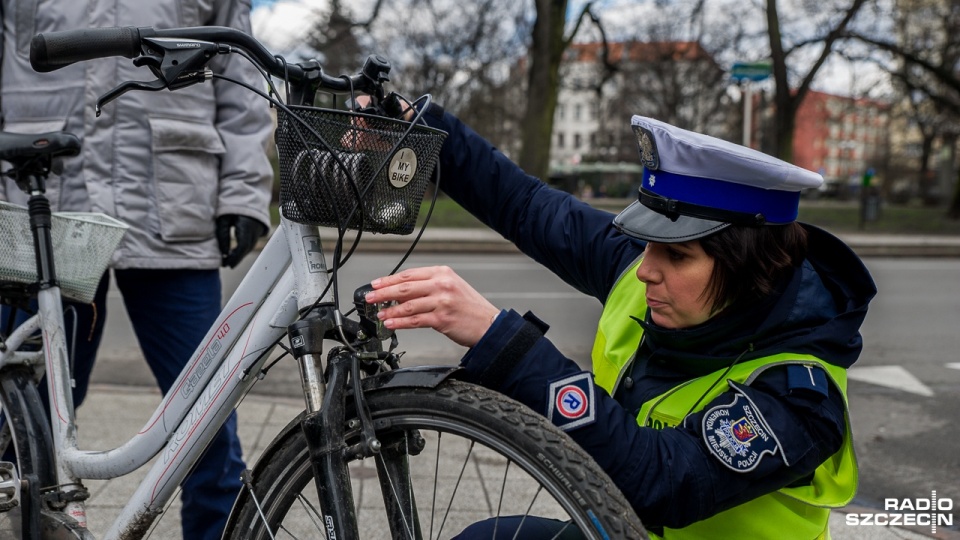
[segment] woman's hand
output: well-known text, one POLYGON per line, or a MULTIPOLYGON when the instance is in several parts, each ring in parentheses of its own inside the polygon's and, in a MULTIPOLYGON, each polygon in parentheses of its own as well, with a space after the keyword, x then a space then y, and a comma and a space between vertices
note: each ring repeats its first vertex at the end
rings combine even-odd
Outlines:
MULTIPOLYGON (((375 134, 365 117, 355 116, 350 119, 353 129, 345 130, 341 136, 340 146, 348 151, 359 152, 365 150, 374 150, 380 148, 392 146, 392 142, 375 134)), ((414 116, 415 112, 412 106, 400 99, 401 105, 405 112, 402 119, 409 122, 414 116)), ((372 99, 366 95, 360 95, 355 98, 357 106, 362 109, 370 105, 372 99)))
POLYGON ((383 309, 378 313, 378 317, 390 330, 432 327, 460 345, 468 347, 475 345, 490 327, 500 310, 482 296, 450 268, 445 266, 408 269, 394 275, 376 279, 371 284, 375 290, 366 295, 365 300, 369 303, 397 301, 398 305, 383 309))

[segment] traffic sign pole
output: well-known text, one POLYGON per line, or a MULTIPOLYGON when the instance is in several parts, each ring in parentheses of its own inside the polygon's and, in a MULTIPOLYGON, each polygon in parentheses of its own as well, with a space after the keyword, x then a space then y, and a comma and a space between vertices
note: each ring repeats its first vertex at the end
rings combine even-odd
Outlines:
POLYGON ((760 62, 746 63, 738 62, 733 65, 731 71, 731 78, 739 82, 744 82, 744 109, 743 132, 743 145, 747 147, 751 147, 752 120, 753 82, 761 81, 769 77, 771 70, 771 66, 769 62, 760 62))

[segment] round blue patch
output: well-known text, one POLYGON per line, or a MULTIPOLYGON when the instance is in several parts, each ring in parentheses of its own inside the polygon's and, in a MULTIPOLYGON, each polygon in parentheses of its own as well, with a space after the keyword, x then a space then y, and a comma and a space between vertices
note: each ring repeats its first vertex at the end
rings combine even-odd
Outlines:
POLYGON ((556 404, 556 408, 559 414, 569 419, 576 419, 582 417, 588 410, 588 399, 584 391, 575 385, 569 385, 560 389, 557 393, 556 404))

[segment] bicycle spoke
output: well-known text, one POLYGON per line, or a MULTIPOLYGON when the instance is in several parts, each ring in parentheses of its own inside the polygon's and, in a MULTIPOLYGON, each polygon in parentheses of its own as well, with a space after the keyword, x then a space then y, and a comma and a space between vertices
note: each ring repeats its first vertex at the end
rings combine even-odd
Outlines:
POLYGON ((550 540, 555 540, 560 538, 564 531, 565 531, 572 526, 572 522, 571 521, 567 521, 564 525, 550 540))
POLYGON ((434 476, 430 521, 430 529, 428 538, 432 540, 433 538, 433 530, 434 520, 436 513, 436 501, 438 488, 440 465, 440 452, 442 433, 437 433, 437 445, 434 468, 434 476))
POLYGON ((243 472, 241 477, 244 485, 248 491, 252 500, 269 536, 270 536, 271 540, 275 540, 275 537, 269 526, 266 517, 263 512, 261 504, 257 498, 252 485, 251 476, 251 471, 248 469, 243 472))
MULTIPOLYGON (((408 481, 410 505, 409 512, 400 512, 401 517, 405 531, 411 539, 415 537, 415 530, 414 525, 409 518, 415 516, 414 499, 412 486, 408 481)), ((387 466, 385 458, 380 454, 374 459, 379 459, 383 470, 387 476, 388 484, 391 490, 394 501, 400 501, 399 495, 396 489, 396 483, 390 474, 390 470, 387 466)), ((408 455, 409 447, 405 447, 404 455, 408 455)), ((406 439, 403 444, 408 445, 406 439)))
POLYGON ((291 532, 284 526, 281 524, 279 527, 278 533, 281 532, 285 532, 287 535, 295 540, 299 540, 299 538, 291 532))
MULTIPOLYGON (((472 455, 476 442, 471 440, 470 443, 469 448, 465 457, 456 482, 453 487, 453 491, 448 502, 444 516, 437 534, 439 539, 441 535, 452 507, 454 499, 459 490, 463 477, 464 473, 472 455)), ((438 452, 440 446, 438 440, 438 452)))
POLYGON ((512 540, 517 540, 517 539, 525 521, 528 516, 531 515, 531 510, 536 502, 539 495, 543 490, 543 486, 539 484, 537 490, 532 499, 518 526, 514 536, 512 540))
POLYGON ((308 516, 317 528, 319 530, 324 530, 322 523, 322 518, 320 513, 302 494, 298 494, 297 499, 301 506, 305 509, 308 516))
POLYGON ((503 501, 506 490, 506 485, 510 467, 513 461, 508 460, 505 467, 500 489, 496 515, 495 514, 494 533, 493 535, 495 539, 501 515, 503 501))

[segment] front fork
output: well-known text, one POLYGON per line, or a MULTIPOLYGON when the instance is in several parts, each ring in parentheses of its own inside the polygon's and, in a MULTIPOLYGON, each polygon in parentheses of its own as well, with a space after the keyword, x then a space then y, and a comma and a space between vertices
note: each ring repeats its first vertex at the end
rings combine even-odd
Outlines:
POLYGON ((340 349, 331 356, 325 370, 322 358, 322 341, 337 325, 332 309, 320 307, 311 316, 291 325, 288 330, 293 355, 298 361, 307 409, 301 424, 309 449, 323 522, 328 538, 342 540, 359 540, 356 509, 348 464, 352 460, 372 456, 376 463, 392 539, 422 539, 410 477, 407 456, 423 445, 418 433, 413 435, 414 444, 409 444, 410 434, 404 434, 401 441, 388 441, 385 446, 375 436, 375 421, 370 418, 362 393, 353 392, 353 387, 360 387, 358 351, 340 349), (347 445, 347 429, 359 433, 358 442, 347 445), (347 401, 352 395, 356 414, 347 419, 347 401))

